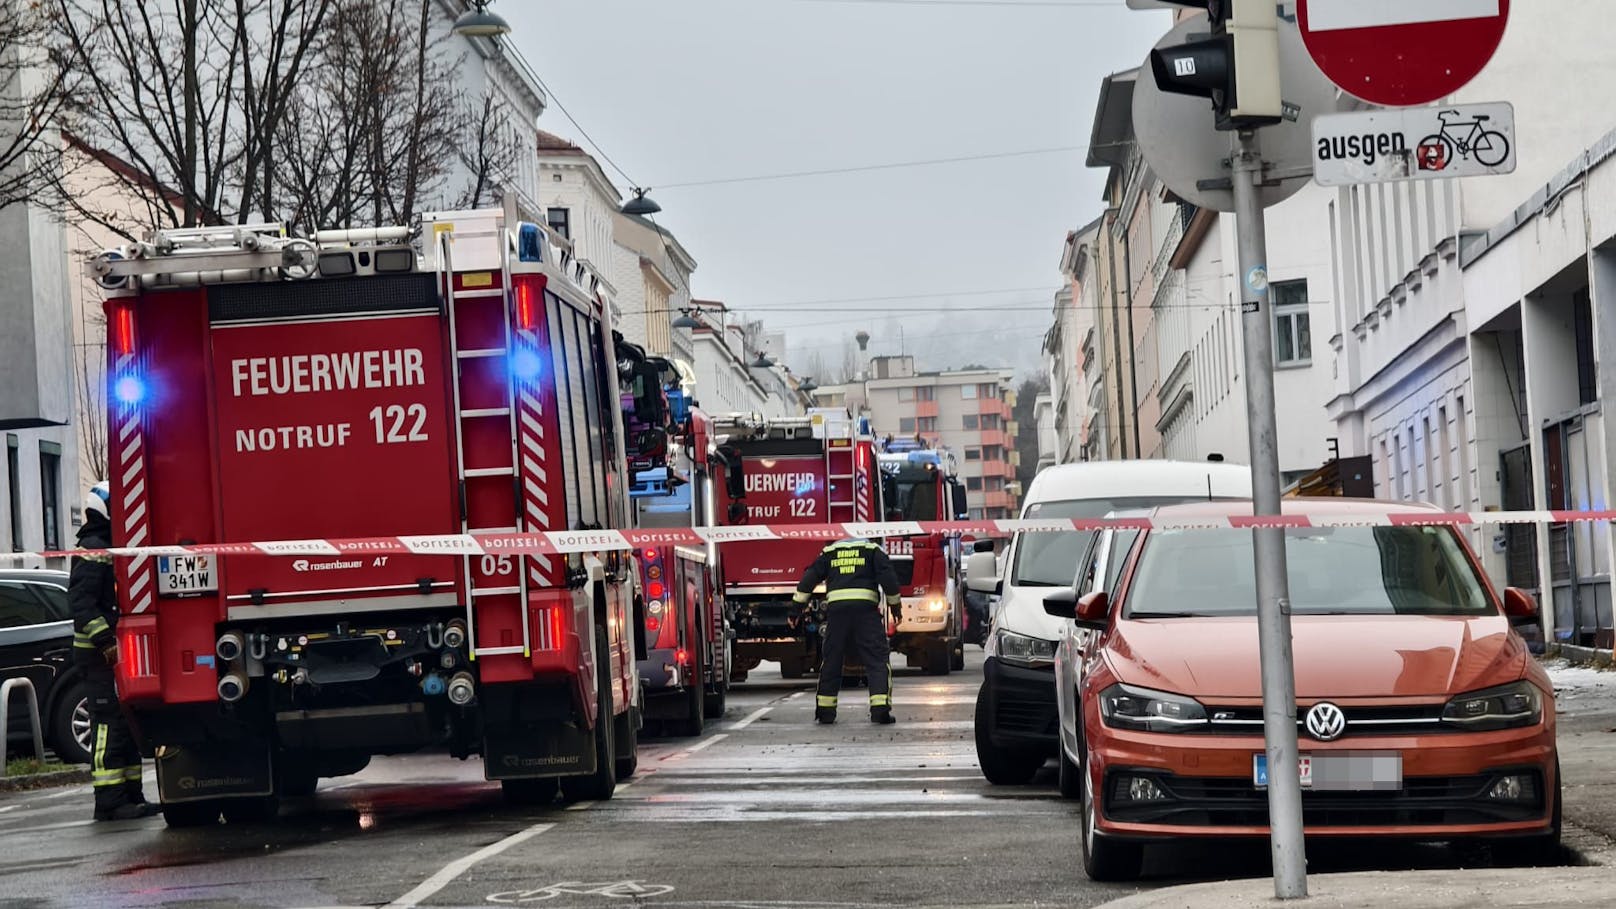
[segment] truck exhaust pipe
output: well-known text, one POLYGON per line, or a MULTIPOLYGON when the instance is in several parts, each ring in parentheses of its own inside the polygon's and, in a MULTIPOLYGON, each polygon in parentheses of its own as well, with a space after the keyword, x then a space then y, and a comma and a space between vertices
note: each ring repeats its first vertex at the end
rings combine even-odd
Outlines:
POLYGON ((227 703, 234 703, 240 701, 246 694, 248 687, 248 681, 245 676, 234 673, 230 673, 221 678, 218 684, 218 693, 221 700, 227 703))
POLYGON ((447 696, 450 702, 457 706, 464 706, 471 703, 475 695, 475 682, 472 676, 466 672, 462 672, 455 675, 450 681, 447 688, 447 696))

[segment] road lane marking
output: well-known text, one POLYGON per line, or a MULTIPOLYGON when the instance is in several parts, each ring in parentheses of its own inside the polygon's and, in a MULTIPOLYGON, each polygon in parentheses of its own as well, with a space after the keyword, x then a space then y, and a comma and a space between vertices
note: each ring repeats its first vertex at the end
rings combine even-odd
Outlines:
POLYGON ((687 756, 693 754, 713 745, 729 736, 725 733, 720 733, 699 742, 682 752, 687 756))
MULTIPOLYGON (((621 793, 650 774, 656 771, 649 770, 641 775, 637 775, 635 779, 627 782, 623 782, 616 785, 613 792, 614 796, 621 793)), ((575 803, 567 806, 565 810, 572 811, 579 811, 586 810, 600 803, 595 800, 588 800, 575 803)))
POLYGON ((798 691, 788 696, 787 700, 794 700, 801 697, 807 693, 806 691, 798 691))
POLYGON ((767 706, 758 709, 730 727, 730 731, 737 731, 745 728, 773 710, 773 706, 767 706))
POLYGON ((435 894, 475 865, 554 827, 555 823, 547 822, 531 826, 452 862, 412 890, 387 905, 384 909, 412 909, 435 894))

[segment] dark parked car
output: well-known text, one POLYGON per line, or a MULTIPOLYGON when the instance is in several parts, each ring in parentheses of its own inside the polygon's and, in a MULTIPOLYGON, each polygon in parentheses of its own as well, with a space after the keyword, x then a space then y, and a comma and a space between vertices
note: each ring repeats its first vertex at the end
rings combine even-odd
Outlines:
MULTIPOLYGON (((0 682, 21 676, 31 680, 38 696, 45 742, 66 762, 85 763, 90 762, 91 728, 85 691, 72 662, 73 631, 67 596, 68 574, 64 571, 0 569, 0 682)), ((24 696, 13 690, 7 735, 13 755, 26 753, 31 738, 24 696)))

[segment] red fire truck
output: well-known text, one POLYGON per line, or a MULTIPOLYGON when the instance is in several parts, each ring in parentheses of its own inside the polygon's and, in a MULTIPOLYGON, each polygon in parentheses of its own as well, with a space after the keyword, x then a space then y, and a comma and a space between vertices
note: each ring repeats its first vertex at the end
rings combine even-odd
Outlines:
MULTIPOLYGON (((731 662, 719 546, 710 544, 642 547, 638 554, 642 585, 640 675, 645 687, 646 730, 680 735, 700 735, 707 717, 721 717, 725 710, 731 662)), ((637 472, 633 490, 639 528, 689 528, 707 525, 715 496, 710 467, 711 419, 686 405, 684 396, 676 390, 669 395, 677 426, 666 466, 637 472)))
MULTIPOLYGON (((903 582, 901 615, 896 617, 891 649, 907 656, 909 665, 921 667, 927 674, 944 675, 964 667, 963 637, 964 623, 963 592, 956 583, 960 561, 960 546, 957 534, 938 532, 887 539, 883 542, 903 582)), ((887 450, 878 455, 888 519, 893 521, 934 522, 963 518, 964 488, 956 477, 952 455, 944 450, 887 450)))
MULTIPOLYGON (((873 437, 857 428, 845 411, 817 409, 808 416, 765 420, 733 416, 716 420, 716 526, 815 524, 875 521, 881 513, 881 492, 873 437)), ((825 544, 814 540, 750 540, 724 544, 724 591, 735 633, 732 680, 741 681, 764 660, 779 661, 784 678, 798 678, 819 668, 823 607, 817 601, 803 607, 792 602, 796 584, 825 544)))
POLYGON ((485 775, 516 802, 606 798, 635 769, 639 686, 627 623, 636 580, 629 553, 491 557, 453 535, 628 527, 629 511, 614 335, 597 280, 545 227, 508 223, 500 211, 430 215, 413 227, 321 232, 312 240, 286 239, 278 228, 239 227, 165 232, 92 263, 108 297, 112 517, 116 544, 130 546, 304 540, 263 555, 148 554, 116 561, 121 617, 118 686, 156 768, 166 821, 181 826, 273 814, 278 796, 312 793, 319 778, 358 772, 372 756, 440 747, 459 757, 481 756, 485 775), (410 554, 375 554, 322 541, 403 537, 410 554))

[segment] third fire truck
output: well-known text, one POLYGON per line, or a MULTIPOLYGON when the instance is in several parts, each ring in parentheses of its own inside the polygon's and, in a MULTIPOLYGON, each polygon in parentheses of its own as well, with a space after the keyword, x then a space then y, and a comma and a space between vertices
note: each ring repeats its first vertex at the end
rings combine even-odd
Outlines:
POLYGON ((546 227, 508 222, 499 210, 432 215, 409 227, 325 232, 293 240, 271 225, 167 232, 99 258, 92 268, 107 289, 111 514, 116 545, 175 547, 118 560, 118 687, 156 769, 165 818, 173 826, 272 815, 278 796, 312 793, 319 778, 357 772, 374 756, 436 747, 480 763, 512 800, 605 799, 635 767, 639 688, 629 626, 635 574, 628 552, 487 555, 466 543, 537 531, 590 531, 630 527, 615 335, 599 282, 546 227), (229 554, 186 553, 188 544, 227 544, 229 554))
MULTIPOLYGON (((921 667, 927 674, 944 675, 964 667, 963 641, 965 616, 962 591, 957 583, 961 549, 957 533, 938 532, 887 539, 884 543, 902 582, 902 613, 894 618, 892 649, 907 656, 909 665, 921 667)), ((879 455, 887 519, 896 521, 937 522, 963 518, 964 487, 956 477, 952 453, 940 450, 899 450, 892 446, 879 455)))

